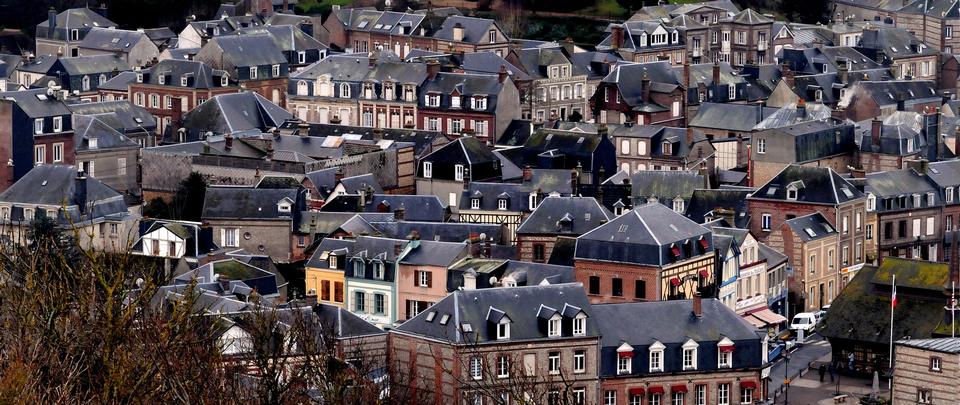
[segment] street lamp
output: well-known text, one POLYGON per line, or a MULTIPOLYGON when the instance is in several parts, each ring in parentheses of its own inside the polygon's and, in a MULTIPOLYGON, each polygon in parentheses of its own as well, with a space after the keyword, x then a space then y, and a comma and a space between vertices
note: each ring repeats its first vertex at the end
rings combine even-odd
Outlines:
POLYGON ((789 371, 790 354, 787 347, 785 342, 784 350, 783 353, 785 361, 784 374, 784 405, 789 404, 789 388, 790 384, 789 371))

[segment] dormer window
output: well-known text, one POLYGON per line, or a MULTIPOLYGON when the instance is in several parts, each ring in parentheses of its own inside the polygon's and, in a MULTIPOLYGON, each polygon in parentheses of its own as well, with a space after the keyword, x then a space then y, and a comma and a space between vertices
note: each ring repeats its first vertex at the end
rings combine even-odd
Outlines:
POLYGON ((921 196, 918 194, 913 194, 912 197, 913 203, 913 207, 916 208, 920 207, 921 205, 921 196))
POLYGON ((275 78, 280 77, 280 65, 276 64, 272 66, 272 77, 275 78))
POLYGON ((505 198, 499 198, 498 201, 498 210, 507 210, 508 206, 508 200, 505 198))
POLYGON ((689 339, 682 347, 683 351, 683 358, 682 356, 683 364, 683 370, 696 370, 697 366, 697 349, 699 345, 693 340, 689 339))
POLYGON ((617 374, 619 375, 632 374, 632 360, 634 353, 634 348, 624 341, 617 349, 617 374))
POLYGON ((663 344, 657 341, 650 346, 649 363, 649 372, 664 372, 663 362, 664 358, 663 358, 665 347, 663 344))
POLYGON ((141 73, 137 73, 136 76, 136 82, 139 83, 143 83, 143 74, 141 73))
POLYGON ((561 337, 561 314, 554 314, 548 321, 548 337, 561 337))
POLYGON ((450 98, 451 104, 451 108, 461 108, 461 97, 458 95, 451 95, 450 98))
POLYGON ((290 213, 291 211, 291 205, 289 201, 284 200, 277 204, 277 208, 278 212, 283 213, 290 213))
POLYGON ((510 326, 511 320, 507 317, 505 315, 497 325, 497 339, 500 340, 510 339, 510 326))
POLYGON ((428 107, 439 107, 440 105, 440 95, 438 94, 428 94, 426 97, 426 103, 428 107))
POLYGON ((793 186, 791 186, 787 188, 787 199, 793 201, 797 200, 798 193, 798 189, 793 186))
POLYGON ((586 319, 586 315, 581 312, 574 317, 573 322, 573 330, 572 332, 574 336, 584 336, 585 334, 586 319))
POLYGON ((934 194, 933 192, 929 192, 926 194, 927 206, 930 207, 934 206, 935 200, 934 194))
POLYGON ((165 75, 161 74, 159 74, 158 76, 157 74, 158 84, 163 85, 165 84, 165 75))
POLYGON ((188 80, 187 76, 181 76, 181 80, 180 80, 182 88, 183 87, 187 87, 188 85, 188 80))
POLYGON ((455 180, 458 181, 464 181, 465 167, 462 165, 458 164, 456 165, 455 166, 455 180))
POLYGON ((728 368, 732 367, 732 354, 734 350, 734 343, 728 338, 724 337, 718 344, 718 368, 728 368))
POLYGON ((375 279, 379 280, 383 280, 384 278, 384 263, 380 261, 374 261, 373 266, 373 275, 375 279))
POLYGON ((221 77, 221 87, 225 87, 228 86, 229 82, 229 76, 225 74, 222 76, 221 77))
POLYGON ((672 155, 672 144, 668 141, 664 141, 662 144, 662 154, 667 156, 672 155))
POLYGON ((472 102, 471 109, 478 110, 486 110, 487 106, 487 101, 486 97, 480 96, 475 97, 471 98, 472 102))
POLYGON ((257 79, 258 73, 258 68, 254 66, 249 68, 249 78, 252 80, 257 79))
POLYGON ((673 200, 673 210, 678 213, 683 214, 685 206, 685 202, 682 198, 678 197, 673 200))
POLYGON ((529 209, 532 210, 536 209, 538 205, 538 196, 536 192, 534 192, 529 195, 528 200, 529 209))
POLYGON ((871 193, 867 193, 867 206, 866 208, 868 212, 871 212, 876 210, 876 196, 871 193))
POLYGON ((365 264, 362 259, 358 259, 353 262, 354 277, 359 278, 365 278, 365 264))
POLYGON ((373 83, 364 83, 363 86, 363 97, 366 99, 371 99, 376 98, 373 96, 375 96, 373 87, 373 83))
POLYGON ((432 162, 424 162, 423 165, 423 177, 426 178, 432 178, 432 162))
POLYGON ((338 263, 338 257, 334 255, 330 255, 328 259, 328 267, 331 269, 337 269, 338 263))
POLYGON ((480 198, 471 198, 471 209, 476 210, 480 209, 480 198))

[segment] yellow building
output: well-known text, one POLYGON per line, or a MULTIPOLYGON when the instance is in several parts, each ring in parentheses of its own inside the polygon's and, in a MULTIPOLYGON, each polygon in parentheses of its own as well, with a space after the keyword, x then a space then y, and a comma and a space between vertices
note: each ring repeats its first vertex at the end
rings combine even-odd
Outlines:
POLYGON ((335 239, 326 239, 319 246, 305 266, 305 288, 308 296, 316 296, 318 302, 344 307, 345 299, 345 280, 343 271, 344 255, 346 251, 340 245, 347 241, 335 239))

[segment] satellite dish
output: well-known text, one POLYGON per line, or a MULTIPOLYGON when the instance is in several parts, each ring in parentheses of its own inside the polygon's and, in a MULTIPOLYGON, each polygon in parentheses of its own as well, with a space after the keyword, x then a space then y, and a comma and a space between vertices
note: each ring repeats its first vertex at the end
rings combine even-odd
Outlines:
POLYGON ((498 280, 496 276, 491 276, 489 279, 489 283, 492 285, 496 285, 496 284, 498 280))

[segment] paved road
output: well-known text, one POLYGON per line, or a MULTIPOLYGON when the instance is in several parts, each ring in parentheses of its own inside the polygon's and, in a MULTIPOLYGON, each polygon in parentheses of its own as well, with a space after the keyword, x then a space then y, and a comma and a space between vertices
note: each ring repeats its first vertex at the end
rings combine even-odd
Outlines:
MULTIPOLYGON (((818 359, 830 353, 831 349, 828 342, 818 335, 815 335, 808 338, 803 346, 794 351, 790 355, 790 363, 787 372, 791 379, 795 379, 799 374, 801 370, 807 368, 810 362, 818 359)), ((786 365, 782 357, 774 365, 770 374, 771 380, 769 383, 769 394, 771 397, 782 387, 786 365)))

